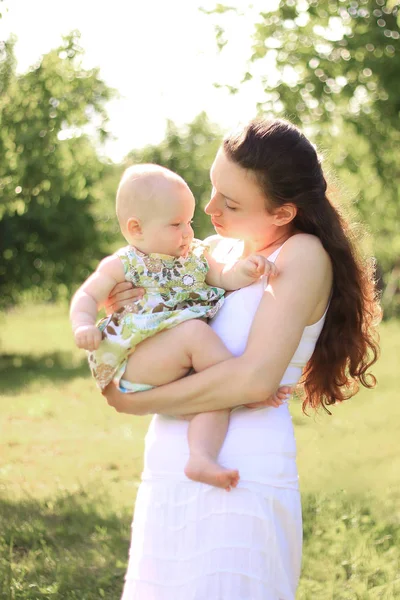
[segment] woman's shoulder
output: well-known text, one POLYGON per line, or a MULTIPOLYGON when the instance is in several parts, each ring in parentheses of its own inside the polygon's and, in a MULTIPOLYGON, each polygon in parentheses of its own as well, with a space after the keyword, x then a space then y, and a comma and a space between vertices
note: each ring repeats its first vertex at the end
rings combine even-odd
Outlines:
POLYGON ((328 253, 325 249, 321 241, 317 236, 310 233, 299 232, 292 236, 284 243, 276 261, 279 269, 285 265, 292 265, 294 269, 305 270, 309 272, 314 273, 316 278, 323 276, 324 277, 332 271, 332 262, 328 253))
POLYGON ((299 232, 290 237, 283 245, 280 253, 283 258, 285 256, 291 258, 299 255, 303 257, 306 255, 309 256, 310 260, 325 261, 330 261, 329 255, 325 249, 320 238, 312 234, 299 232))

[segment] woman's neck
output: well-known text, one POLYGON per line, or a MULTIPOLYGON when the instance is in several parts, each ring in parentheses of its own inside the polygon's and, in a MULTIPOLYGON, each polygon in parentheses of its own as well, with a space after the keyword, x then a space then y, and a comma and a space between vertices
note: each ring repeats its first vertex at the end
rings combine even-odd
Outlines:
POLYGON ((271 236, 260 238, 262 239, 247 239, 243 240, 243 257, 249 256, 251 254, 259 254, 270 255, 285 242, 289 238, 296 232, 291 228, 278 227, 271 236))

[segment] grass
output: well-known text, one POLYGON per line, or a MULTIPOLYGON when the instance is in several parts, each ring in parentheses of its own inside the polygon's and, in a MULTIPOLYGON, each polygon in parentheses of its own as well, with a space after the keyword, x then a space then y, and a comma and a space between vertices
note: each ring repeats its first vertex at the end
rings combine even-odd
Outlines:
POLYGON ((121 590, 127 554, 129 523, 128 514, 117 511, 104 497, 90 496, 83 490, 55 496, 52 500, 41 501, 26 497, 18 502, 3 499, 0 503, 2 537, 0 565, 3 585, 2 598, 31 599, 53 598, 84 600, 99 598, 118 598, 121 590))
MULTIPOLYGON (((2 320, 0 337, 2 394, 0 408, 0 600, 60 599, 71 600, 119 599, 128 552, 131 514, 141 472, 144 435, 149 419, 120 415, 108 407, 91 381, 83 354, 74 348, 65 307, 34 306, 9 313, 2 320)), ((298 600, 400 599, 400 540, 398 507, 400 460, 398 433, 400 406, 396 401, 400 323, 392 322, 381 325, 382 356, 376 368, 379 384, 375 391, 364 390, 354 398, 333 410, 333 416, 303 417, 298 401, 291 403, 298 447, 304 518, 304 555, 302 576, 298 596, 298 600)))

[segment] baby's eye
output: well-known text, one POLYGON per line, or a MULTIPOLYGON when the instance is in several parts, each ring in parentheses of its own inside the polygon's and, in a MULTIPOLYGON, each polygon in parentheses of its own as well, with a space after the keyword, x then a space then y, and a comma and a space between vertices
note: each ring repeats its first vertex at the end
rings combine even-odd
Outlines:
POLYGON ((175 227, 179 227, 180 225, 180 223, 173 223, 172 226, 175 227))

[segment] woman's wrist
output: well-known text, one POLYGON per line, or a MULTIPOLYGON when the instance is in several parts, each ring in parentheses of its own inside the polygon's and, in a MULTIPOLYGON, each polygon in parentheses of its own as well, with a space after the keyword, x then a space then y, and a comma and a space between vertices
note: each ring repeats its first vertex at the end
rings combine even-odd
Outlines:
POLYGON ((118 389, 112 382, 107 387, 102 390, 102 394, 106 399, 109 405, 113 407, 117 412, 139 416, 143 416, 151 413, 147 402, 143 402, 143 392, 128 393, 124 393, 118 390, 118 389))

